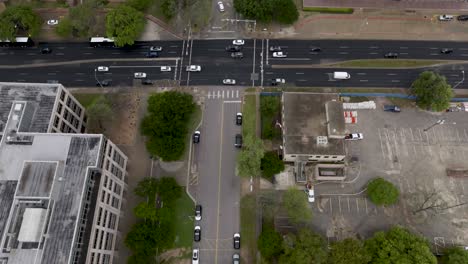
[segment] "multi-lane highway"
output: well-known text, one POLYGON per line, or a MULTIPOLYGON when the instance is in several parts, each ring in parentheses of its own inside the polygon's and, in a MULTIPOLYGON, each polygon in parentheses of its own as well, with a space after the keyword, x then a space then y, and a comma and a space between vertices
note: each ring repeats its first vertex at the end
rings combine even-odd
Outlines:
MULTIPOLYGON (((226 46, 232 44, 232 40, 199 40, 140 42, 129 48, 92 48, 86 43, 39 43, 38 47, 26 48, 0 48, 0 67, 2 71, 2 81, 21 82, 35 82, 58 81, 69 87, 87 87, 96 85, 96 80, 112 80, 112 86, 121 86, 140 85, 142 81, 133 79, 134 72, 145 72, 150 80, 170 80, 183 85, 220 85, 223 79, 229 78, 237 80, 237 85, 244 86, 257 85, 270 87, 272 78, 285 78, 287 86, 374 87, 408 87, 420 72, 428 69, 436 71, 447 77, 448 82, 453 85, 463 80, 462 72, 468 64, 468 43, 456 42, 389 41, 373 40, 280 40, 259 39, 246 41, 242 51, 244 55, 243 59, 232 59, 230 53, 225 51, 226 46), (414 69, 341 69, 320 65, 355 59, 382 59, 387 52, 399 53, 399 59, 452 60, 454 65, 414 69), (288 58, 273 58, 268 49, 272 46, 279 46, 288 53, 288 58), (164 50, 158 58, 145 58, 146 53, 152 45, 162 46, 164 50), (337 81, 330 77, 335 70, 350 72, 351 80, 337 81), (184 70, 187 65, 200 65, 203 71, 189 73, 184 70), (109 66, 109 72, 94 74, 96 66, 109 66), (41 54, 40 49, 46 46, 54 51, 50 54, 41 54), (172 66, 172 72, 160 72, 160 66, 172 66), (439 51, 443 48, 453 49, 452 53, 444 54, 439 51), (321 48, 322 52, 309 52, 312 46, 321 48)), ((466 88, 463 83, 456 88, 466 88)))

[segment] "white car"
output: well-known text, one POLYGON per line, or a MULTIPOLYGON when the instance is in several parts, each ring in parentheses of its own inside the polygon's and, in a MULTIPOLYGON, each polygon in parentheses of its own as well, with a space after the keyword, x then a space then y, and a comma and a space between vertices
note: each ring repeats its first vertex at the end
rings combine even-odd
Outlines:
POLYGON ((439 17, 439 21, 450 21, 454 19, 454 16, 452 15, 443 14, 445 15, 440 15, 439 17))
POLYGON ((349 134, 345 136, 345 140, 362 140, 363 138, 363 134, 361 133, 351 133, 353 134, 349 134))
POLYGON ((105 66, 98 66, 97 70, 100 72, 105 72, 109 71, 109 68, 105 66))
POLYGON ((232 79, 223 79, 223 84, 226 85, 234 85, 236 84, 236 80, 232 79))
POLYGON ((288 55, 284 52, 280 52, 282 51, 278 52, 273 52, 273 57, 278 58, 286 58, 287 56, 288 55))
POLYGON ((308 189, 307 188, 306 193, 308 197, 308 202, 313 203, 315 201, 314 190, 312 189, 308 189))
POLYGON ((160 52, 164 49, 160 46, 151 46, 150 49, 150 51, 155 51, 160 52))
POLYGON ((138 72, 134 73, 134 78, 146 78, 147 74, 146 76, 146 73, 142 72, 138 72))
POLYGON ((201 70, 201 66, 197 65, 191 65, 186 67, 186 71, 191 72, 200 72, 201 70))
POLYGON ((48 20, 47 23, 47 25, 56 25, 60 22, 58 20, 52 19, 53 20, 48 20))
POLYGON ((199 262, 199 249, 197 248, 195 249, 193 249, 192 260, 192 264, 198 264, 199 262))
POLYGON ((161 66, 161 72, 170 72, 171 71, 171 67, 169 66, 161 66))
POLYGON ((218 4, 218 7, 220 12, 224 12, 225 11, 224 6, 224 4, 220 1, 216 4, 218 4))
POLYGON ((233 45, 239 45, 240 46, 245 44, 245 41, 241 39, 236 39, 238 40, 233 40, 233 45))

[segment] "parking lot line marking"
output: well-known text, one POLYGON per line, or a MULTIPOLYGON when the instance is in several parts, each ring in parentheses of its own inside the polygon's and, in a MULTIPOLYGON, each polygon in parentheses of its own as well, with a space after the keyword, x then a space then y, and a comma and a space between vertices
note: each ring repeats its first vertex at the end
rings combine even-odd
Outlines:
POLYGON ((224 90, 222 90, 222 97, 224 100, 224 90))
POLYGON ((236 93, 236 98, 240 97, 239 96, 239 90, 237 90, 236 93))

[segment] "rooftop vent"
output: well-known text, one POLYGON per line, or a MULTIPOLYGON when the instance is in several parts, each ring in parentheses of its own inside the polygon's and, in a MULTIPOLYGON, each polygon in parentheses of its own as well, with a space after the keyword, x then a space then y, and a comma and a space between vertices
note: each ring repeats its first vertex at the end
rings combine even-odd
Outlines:
POLYGON ((317 140, 316 143, 317 141, 317 145, 326 145, 328 144, 328 140, 327 136, 318 136, 316 140, 317 140))

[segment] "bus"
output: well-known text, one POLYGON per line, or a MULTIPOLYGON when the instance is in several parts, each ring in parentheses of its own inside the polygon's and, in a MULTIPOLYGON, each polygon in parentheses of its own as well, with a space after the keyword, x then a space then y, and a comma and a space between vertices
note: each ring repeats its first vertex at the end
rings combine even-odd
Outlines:
POLYGON ((94 37, 90 38, 90 46, 93 47, 114 47, 114 41, 112 38, 100 37, 94 37))
POLYGON ((0 47, 30 47, 34 46, 34 41, 29 37, 16 37, 14 42, 13 40, 13 42, 9 40, 0 40, 0 47))

